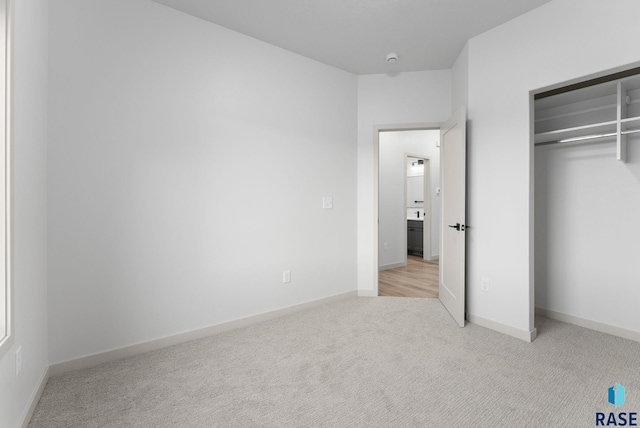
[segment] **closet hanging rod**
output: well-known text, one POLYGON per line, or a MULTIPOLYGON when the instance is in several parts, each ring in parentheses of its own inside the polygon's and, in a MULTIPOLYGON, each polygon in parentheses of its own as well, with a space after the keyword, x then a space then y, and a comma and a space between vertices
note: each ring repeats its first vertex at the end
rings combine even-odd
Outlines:
MULTIPOLYGON (((534 146, 540 146, 557 144, 579 142, 586 142, 590 140, 594 140, 609 137, 613 137, 617 135, 617 132, 613 132, 611 133, 599 134, 595 134, 577 137, 575 137, 554 141, 543 142, 535 143, 534 146)), ((634 129, 632 130, 626 130, 621 132, 621 135, 626 135, 640 133, 640 129, 634 129)))

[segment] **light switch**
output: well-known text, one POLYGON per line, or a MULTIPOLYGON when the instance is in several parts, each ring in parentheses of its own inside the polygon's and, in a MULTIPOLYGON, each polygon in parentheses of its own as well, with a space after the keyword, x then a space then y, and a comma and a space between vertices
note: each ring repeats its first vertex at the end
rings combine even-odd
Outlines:
POLYGON ((323 209, 333 209, 333 198, 331 197, 323 197, 323 209))

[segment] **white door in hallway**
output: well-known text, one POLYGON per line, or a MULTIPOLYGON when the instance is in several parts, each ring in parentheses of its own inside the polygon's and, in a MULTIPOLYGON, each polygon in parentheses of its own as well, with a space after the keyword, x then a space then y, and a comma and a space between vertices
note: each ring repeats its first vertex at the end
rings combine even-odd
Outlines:
POLYGON ((439 287, 439 298, 459 326, 464 328, 465 320, 465 275, 466 223, 466 112, 463 107, 453 115, 441 128, 441 204, 442 212, 439 287))

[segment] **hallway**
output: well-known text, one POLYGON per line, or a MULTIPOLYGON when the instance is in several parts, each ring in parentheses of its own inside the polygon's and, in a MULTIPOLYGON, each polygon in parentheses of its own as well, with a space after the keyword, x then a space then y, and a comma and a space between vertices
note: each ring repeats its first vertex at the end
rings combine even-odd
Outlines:
POLYGON ((384 270, 379 272, 379 296, 407 297, 438 298, 439 268, 439 261, 424 261, 421 257, 409 255, 407 259, 407 266, 399 268, 384 270))

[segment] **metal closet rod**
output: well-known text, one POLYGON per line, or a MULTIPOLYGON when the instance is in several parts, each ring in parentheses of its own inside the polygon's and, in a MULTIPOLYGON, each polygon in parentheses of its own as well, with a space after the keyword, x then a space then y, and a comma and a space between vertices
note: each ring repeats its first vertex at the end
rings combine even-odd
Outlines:
MULTIPOLYGON (((533 145, 537 146, 550 145, 556 144, 577 142, 593 140, 603 138, 616 136, 618 132, 611 132, 613 133, 599 134, 595 134, 577 137, 575 137, 554 141, 536 143, 533 145)), ((626 135, 640 133, 640 129, 634 129, 632 130, 626 130, 621 132, 621 135, 626 135)))

